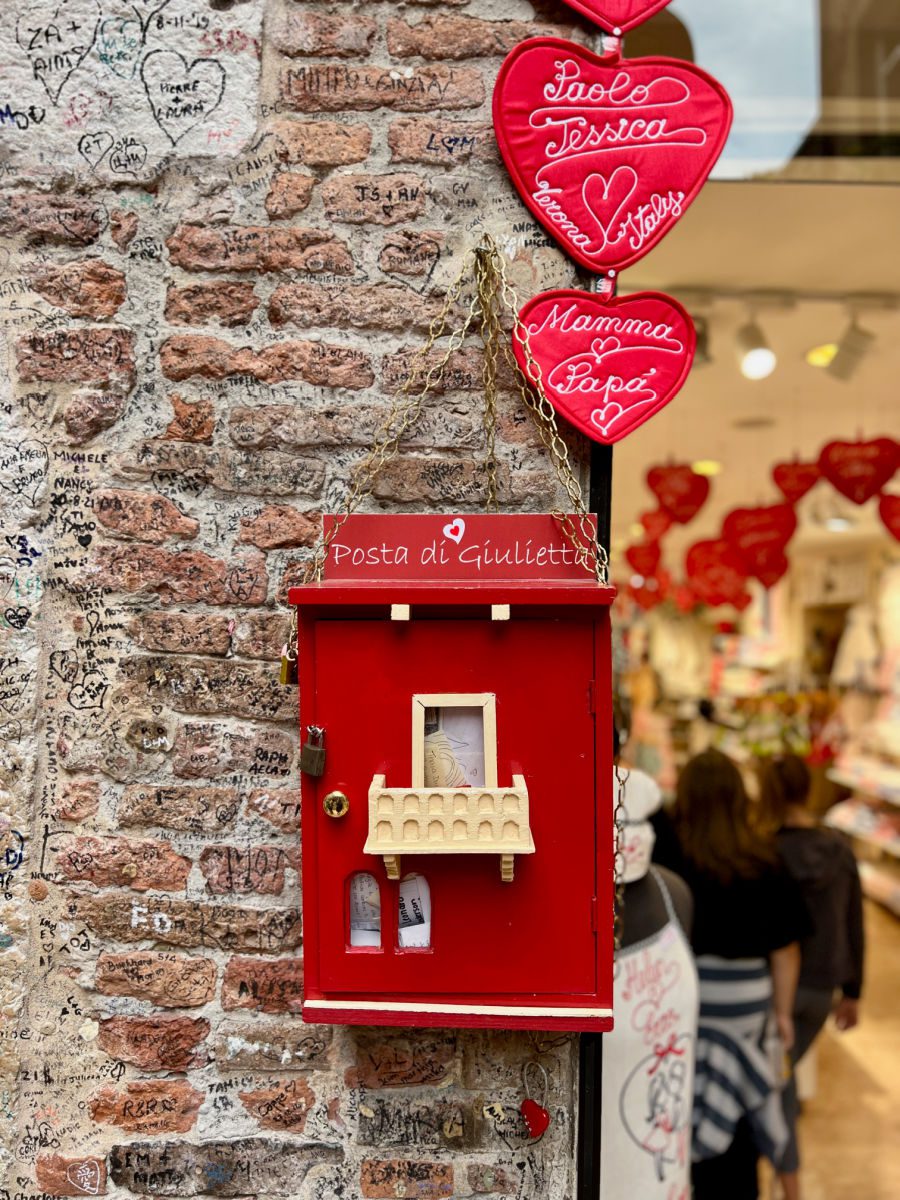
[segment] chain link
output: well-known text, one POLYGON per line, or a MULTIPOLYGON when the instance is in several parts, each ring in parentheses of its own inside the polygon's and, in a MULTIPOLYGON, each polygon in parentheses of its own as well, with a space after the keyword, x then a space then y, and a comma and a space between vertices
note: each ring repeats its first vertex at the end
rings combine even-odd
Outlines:
POLYGON ((617 791, 614 812, 614 874, 615 890, 614 913, 614 947, 617 954, 621 950, 624 915, 625 885, 624 880, 624 828, 627 815, 624 800, 626 783, 629 773, 616 764, 614 769, 617 791))

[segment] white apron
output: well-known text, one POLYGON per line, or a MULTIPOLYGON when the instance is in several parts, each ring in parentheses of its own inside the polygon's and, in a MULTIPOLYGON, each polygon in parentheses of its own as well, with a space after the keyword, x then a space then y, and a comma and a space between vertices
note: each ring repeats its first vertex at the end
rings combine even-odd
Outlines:
POLYGON ((651 868, 651 874, 663 896, 668 916, 667 924, 651 937, 619 953, 616 965, 614 989, 615 1030, 603 1038, 602 1071, 602 1113, 601 1200, 690 1200, 691 1129, 695 1052, 699 1002, 697 972, 691 949, 677 919, 670 896, 660 876, 651 868))

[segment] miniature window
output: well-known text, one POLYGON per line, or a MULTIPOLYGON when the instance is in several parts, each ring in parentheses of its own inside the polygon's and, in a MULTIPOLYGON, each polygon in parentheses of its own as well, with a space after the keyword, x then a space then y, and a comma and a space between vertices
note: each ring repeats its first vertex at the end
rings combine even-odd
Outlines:
POLYGON ((497 760, 495 696, 488 694, 439 694, 413 696, 413 788, 429 788, 497 787, 497 760))
POLYGON ((350 880, 349 897, 349 911, 350 943, 351 947, 381 947, 381 900, 379 884, 372 874, 365 872, 354 873, 350 880))
POLYGON ((426 878, 419 874, 409 874, 402 879, 399 887, 398 910, 398 945, 402 948, 429 948, 431 944, 431 910, 430 889, 426 878))

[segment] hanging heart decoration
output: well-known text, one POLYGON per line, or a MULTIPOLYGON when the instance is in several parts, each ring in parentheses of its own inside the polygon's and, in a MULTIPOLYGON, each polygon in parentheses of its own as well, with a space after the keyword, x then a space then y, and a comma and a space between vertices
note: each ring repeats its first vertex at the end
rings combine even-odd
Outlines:
POLYGON ((822 449, 818 464, 822 475, 843 495, 855 503, 861 505, 876 495, 893 476, 900 462, 900 446, 890 438, 880 438, 866 442, 831 442, 822 449))
POLYGON ((656 573, 661 557, 661 548, 658 543, 653 541, 636 544, 628 547, 625 551, 625 558, 631 568, 639 575, 645 577, 652 576, 656 573))
POLYGON ((639 521, 645 531, 647 538, 651 540, 658 540, 668 532, 673 522, 671 515, 663 509, 657 509, 640 514, 639 521))
MULTIPOLYGON (((528 335, 530 354, 540 370, 542 386, 553 407, 588 437, 603 444, 614 444, 636 429, 667 404, 683 385, 692 365, 697 336, 689 316, 682 306, 668 296, 650 292, 615 298, 568 288, 540 294, 524 305, 519 316, 528 335)), ((520 338, 513 341, 521 369, 533 379, 534 372, 520 338)))
POLYGON ((711 606, 729 603, 737 604, 745 594, 746 570, 743 561, 729 541, 722 538, 697 542, 687 552, 685 563, 687 577, 699 601, 711 606))
POLYGON ((710 484, 707 477, 696 474, 688 464, 677 464, 651 468, 646 477, 647 485, 656 497, 661 507, 679 524, 686 524, 699 512, 709 496, 710 484))
POLYGON ((676 606, 680 612, 687 614, 692 612, 697 606, 699 602, 698 598, 692 586, 686 583, 683 583, 676 586, 672 591, 672 597, 676 606))
POLYGON ((539 1138, 547 1129, 550 1123, 550 1112, 543 1106, 530 1097, 523 1100, 520 1107, 520 1111, 525 1123, 529 1136, 533 1139, 539 1138))
POLYGON ((671 0, 565 0, 570 6, 587 17, 609 33, 619 36, 634 28, 667 6, 671 0))
POLYGON ((879 500, 879 513, 884 526, 895 539, 900 541, 900 495, 890 495, 882 495, 879 500))
POLYGON ((640 586, 629 585, 627 590, 629 595, 643 611, 649 611, 663 603, 668 596, 671 584, 671 576, 667 571, 663 570, 647 577, 640 586))
POLYGON ((502 63, 493 95, 493 119, 499 147, 512 179, 528 209, 577 262, 592 271, 614 274, 642 258, 666 235, 698 194, 723 148, 731 125, 732 107, 726 92, 716 80, 692 64, 664 57, 623 60, 617 50, 603 57, 559 38, 534 38, 518 44, 502 63))
POLYGON ((744 564, 748 576, 758 579, 768 589, 786 574, 789 565, 783 551, 796 530, 797 518, 792 505, 785 503, 770 506, 735 510, 726 517, 722 529, 723 536, 737 552, 744 564))
POLYGON ((794 504, 807 494, 821 477, 821 473, 818 463, 807 463, 795 461, 776 464, 772 470, 772 478, 778 488, 790 504, 794 504))

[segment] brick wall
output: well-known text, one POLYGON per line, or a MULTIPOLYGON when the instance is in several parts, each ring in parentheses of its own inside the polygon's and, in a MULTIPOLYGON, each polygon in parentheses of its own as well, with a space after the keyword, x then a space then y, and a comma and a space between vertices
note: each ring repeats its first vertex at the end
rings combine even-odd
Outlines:
MULTIPOLYGON (((369 1197, 464 1196, 572 1197, 574 1039, 505 1034, 352 1030, 303 1025, 297 1013, 303 984, 295 694, 278 686, 278 657, 287 627, 283 590, 309 553, 320 512, 339 505, 351 466, 365 451, 466 247, 487 227, 498 236, 522 295, 572 282, 571 270, 517 201, 499 164, 490 125, 491 81, 505 51, 533 31, 589 35, 562 6, 486 0, 358 5, 266 0, 9 0, 0 39, 0 356, 0 576, 0 1155, 8 1200, 80 1195, 369 1197), (532 1145, 518 1114, 523 1063, 534 1056, 548 1069, 553 1126, 532 1145)), ((381 507, 477 509, 482 497, 479 355, 473 347, 458 354, 445 385, 376 492, 381 507)), ((503 499, 520 508, 544 509, 553 489, 515 398, 502 396, 500 474, 503 499)))

